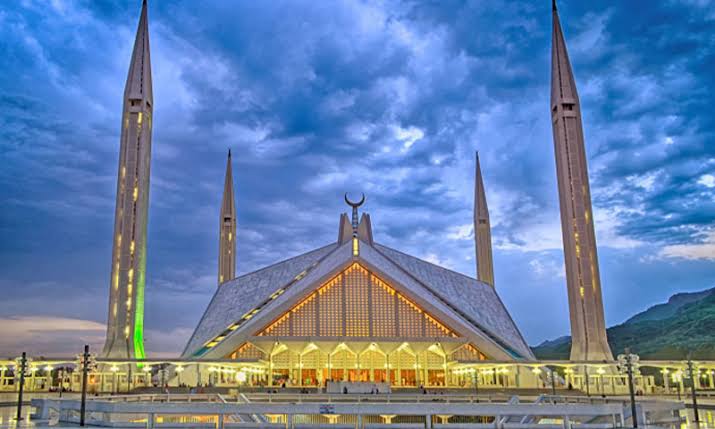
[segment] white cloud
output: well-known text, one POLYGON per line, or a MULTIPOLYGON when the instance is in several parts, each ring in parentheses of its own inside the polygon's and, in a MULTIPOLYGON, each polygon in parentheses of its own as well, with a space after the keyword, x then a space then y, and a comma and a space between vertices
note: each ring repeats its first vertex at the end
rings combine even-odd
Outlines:
POLYGON ((414 144, 416 142, 424 137, 424 132, 419 128, 412 126, 407 128, 403 128, 400 126, 393 126, 392 128, 395 138, 402 142, 402 152, 408 151, 414 144))
POLYGON ((539 257, 529 261, 529 265, 533 272, 539 277, 548 277, 565 278, 565 270, 563 261, 559 262, 547 257, 539 257))
POLYGON ((699 184, 704 186, 708 188, 712 188, 715 187, 715 176, 714 176, 710 174, 705 174, 701 176, 697 182, 699 184))
POLYGON ((666 246, 660 251, 659 256, 669 258, 674 258, 692 260, 706 260, 715 261, 715 231, 708 231, 702 243, 696 243, 669 245, 666 246))
POLYGON ((473 237, 473 225, 471 224, 467 224, 451 227, 446 237, 451 240, 467 240, 473 237))

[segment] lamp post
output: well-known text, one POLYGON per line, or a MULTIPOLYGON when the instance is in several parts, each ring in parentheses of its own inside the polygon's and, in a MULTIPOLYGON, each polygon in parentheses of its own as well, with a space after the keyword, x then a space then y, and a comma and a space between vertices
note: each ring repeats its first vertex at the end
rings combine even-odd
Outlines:
POLYGON ((478 371, 476 368, 472 368, 472 372, 474 385, 475 390, 476 402, 478 402, 479 388, 479 382, 478 371))
POLYGON ((181 385, 181 374, 184 370, 184 367, 182 366, 177 366, 175 369, 176 374, 177 372, 177 382, 180 387, 181 385))
POLYGON ((58 371, 59 381, 59 398, 62 398, 62 394, 64 389, 65 367, 60 367, 58 371))
POLYGON ((630 353, 630 348, 625 348, 624 354, 618 356, 619 366, 626 369, 627 374, 631 405, 631 410, 634 429, 638 427, 636 406, 635 399, 633 379, 633 365, 638 362, 639 358, 637 355, 630 353))
POLYGON ((21 422, 22 418, 22 407, 24 386, 25 378, 25 374, 27 362, 26 352, 23 352, 20 361, 19 365, 16 365, 20 373, 20 378, 19 382, 18 395, 17 411, 16 420, 21 422))
POLYGON ((551 382, 552 392, 552 396, 556 396, 556 387, 555 382, 556 382, 555 378, 554 369, 552 368, 550 368, 551 382))
POLYGON ((112 393, 116 394, 118 392, 117 381, 118 380, 117 373, 119 369, 116 365, 113 365, 110 369, 110 370, 113 374, 113 376, 112 393))
POLYGON ((691 352, 688 355, 687 367, 688 365, 688 371, 691 383, 691 390, 693 406, 694 414, 694 420, 696 424, 699 424, 699 414, 697 401, 696 396, 697 396, 695 382, 696 384, 696 374, 693 367, 693 363, 691 359, 691 352))
POLYGON ((84 350, 81 361, 82 375, 81 397, 80 412, 80 426, 85 426, 86 397, 87 389, 87 381, 90 364, 90 360, 89 345, 85 345, 84 350))

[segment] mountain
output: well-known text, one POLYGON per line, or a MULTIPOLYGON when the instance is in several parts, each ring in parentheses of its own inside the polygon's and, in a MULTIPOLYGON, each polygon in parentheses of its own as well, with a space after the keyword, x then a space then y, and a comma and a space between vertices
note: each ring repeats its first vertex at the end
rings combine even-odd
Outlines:
MULTIPOLYGON (((655 305, 642 312, 635 315, 623 323, 607 329, 608 340, 614 355, 622 354, 625 347, 630 347, 632 352, 644 359, 685 359, 690 351, 695 359, 715 359, 715 288, 693 293, 681 293, 671 296, 667 303, 655 305)), ((542 343, 532 349, 539 359, 568 359, 571 345, 571 338, 567 336, 542 343)))

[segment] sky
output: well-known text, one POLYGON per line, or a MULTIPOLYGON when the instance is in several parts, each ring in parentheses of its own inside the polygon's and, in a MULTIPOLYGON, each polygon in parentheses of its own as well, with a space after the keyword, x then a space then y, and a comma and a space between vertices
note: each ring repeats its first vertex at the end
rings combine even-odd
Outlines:
MULTIPOLYGON (((146 346, 150 356, 168 356, 180 353, 217 287, 218 222, 227 150, 232 149, 238 222, 237 271, 242 274, 336 240, 340 213, 347 211, 342 193, 365 194, 376 241, 471 276, 475 271, 472 223, 474 152, 479 151, 491 218, 497 290, 530 345, 569 333, 569 327, 549 102, 551 10, 549 1, 222 1, 149 1, 154 106, 146 297, 146 346)), ((107 310, 122 98, 140 7, 140 1, 21 0, 0 5, 0 354, 75 355, 86 342, 96 350, 103 343, 107 310)), ((614 325, 673 294, 715 287, 715 10, 715 3, 706 0, 572 1, 560 1, 560 14, 581 98, 607 325, 614 325)))

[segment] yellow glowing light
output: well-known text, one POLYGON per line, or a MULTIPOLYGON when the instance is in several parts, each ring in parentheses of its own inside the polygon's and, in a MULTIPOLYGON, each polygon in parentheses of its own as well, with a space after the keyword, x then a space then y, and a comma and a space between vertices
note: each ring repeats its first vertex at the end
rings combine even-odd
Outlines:
POLYGON ((122 166, 121 171, 121 177, 124 178, 126 174, 126 167, 122 166))
POLYGON ((579 288, 580 294, 580 296, 583 298, 585 294, 584 288, 582 287, 579 288))
POLYGON ((129 269, 128 272, 128 278, 129 282, 131 282, 133 278, 133 269, 129 269))
POLYGON ((145 366, 142 370, 147 373, 152 371, 152 367, 150 366, 145 366))
POLYGON ((130 251, 133 255, 135 248, 135 242, 132 240, 130 244, 130 251))
POLYGON ((125 337, 127 337, 128 339, 130 329, 129 326, 126 326, 124 331, 125 335, 125 337))
POLYGON ((532 372, 537 375, 541 373, 541 369, 537 367, 532 369, 532 372))
POLYGON ((232 239, 232 234, 230 231, 228 235, 228 240, 231 241, 232 239))
POLYGON ((111 372, 115 372, 115 373, 119 371, 119 367, 115 365, 113 365, 110 369, 111 372))
POLYGON ((133 200, 136 201, 138 197, 138 187, 134 187, 133 194, 133 200))
POLYGON ((354 236, 352 245, 353 251, 353 256, 358 256, 359 254, 359 243, 357 238, 355 237, 354 236))
POLYGON ((176 372, 180 373, 184 371, 184 367, 182 366, 177 366, 175 369, 176 372))
POLYGON ((219 281, 222 282, 223 282, 223 277, 224 279, 223 275, 220 275, 219 281))
POLYGON ((46 371, 52 371, 53 369, 54 368, 50 365, 48 365, 43 369, 46 371))
POLYGON ((596 372, 601 375, 605 374, 606 372, 605 368, 599 367, 596 372))
POLYGON ((138 113, 137 122, 139 124, 143 123, 142 122, 143 115, 142 112, 140 112, 138 113))

